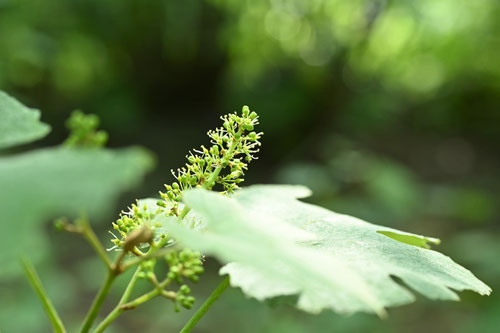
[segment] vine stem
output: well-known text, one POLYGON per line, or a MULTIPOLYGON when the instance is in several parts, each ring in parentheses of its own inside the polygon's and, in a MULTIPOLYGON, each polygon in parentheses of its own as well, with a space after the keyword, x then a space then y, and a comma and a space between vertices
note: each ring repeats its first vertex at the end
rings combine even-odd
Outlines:
POLYGON ((173 249, 175 248, 169 248, 165 249, 161 249, 156 251, 157 252, 149 253, 145 254, 134 258, 124 262, 122 266, 121 267, 121 271, 123 272, 127 271, 130 267, 136 266, 145 261, 151 259, 158 258, 167 254, 175 250, 173 249))
POLYGON ((92 333, 100 333, 104 331, 124 310, 122 309, 122 305, 126 303, 130 297, 137 282, 139 278, 141 270, 143 269, 139 266, 134 273, 134 274, 128 284, 125 291, 122 296, 118 304, 108 315, 97 327, 92 333))
POLYGON ((182 329, 179 333, 189 333, 217 300, 225 290, 229 287, 230 281, 229 276, 226 277, 217 287, 209 297, 202 305, 198 310, 190 319, 182 329))
POLYGON ((113 283, 119 274, 122 273, 121 268, 121 262, 127 253, 124 252, 120 253, 113 264, 109 258, 101 243, 86 220, 82 220, 80 223, 82 233, 102 259, 106 266, 107 270, 105 281, 95 297, 82 325, 80 332, 85 333, 89 332, 99 312, 104 301, 108 294, 113 283))
POLYGON ((62 321, 59 316, 55 308, 46 293, 43 287, 40 279, 35 269, 31 263, 26 259, 22 258, 21 262, 26 273, 28 279, 33 288, 36 292, 39 297, 48 316, 55 332, 60 333, 65 333, 66 331, 62 321))
POLYGON ((93 248, 107 267, 112 270, 112 263, 104 247, 94 232, 86 218, 82 218, 79 222, 79 226, 81 229, 81 233, 93 248))
POLYGON ((112 270, 108 269, 105 281, 95 298, 85 318, 84 322, 80 331, 81 333, 85 333, 89 332, 92 325, 101 307, 104 300, 109 292, 112 284, 116 277, 116 275, 112 270))

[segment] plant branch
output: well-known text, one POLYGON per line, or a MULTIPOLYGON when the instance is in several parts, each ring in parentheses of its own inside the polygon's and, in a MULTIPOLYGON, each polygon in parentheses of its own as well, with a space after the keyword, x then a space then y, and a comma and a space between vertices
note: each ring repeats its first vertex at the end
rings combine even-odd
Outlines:
POLYGON ((161 289, 155 289, 137 298, 130 302, 123 304, 120 306, 120 310, 123 311, 130 310, 135 308, 141 304, 146 302, 159 295, 163 293, 161 289))
POLYGON ((100 309, 105 298, 109 292, 111 286, 117 275, 115 274, 113 270, 108 270, 105 281, 103 285, 96 296, 87 314, 81 329, 80 332, 85 333, 89 332, 92 325, 100 309))
POLYGON ((82 232, 82 234, 87 240, 108 268, 112 268, 112 263, 104 247, 90 226, 87 219, 80 219, 80 223, 82 232))
POLYGON ((107 267, 108 269, 112 269, 112 263, 104 247, 94 232, 90 225, 88 221, 85 217, 81 217, 72 224, 65 219, 60 219, 55 221, 55 225, 59 230, 63 230, 72 233, 80 234, 85 238, 101 259, 107 267))
MULTIPOLYGON (((85 333, 89 332, 92 325, 99 312, 104 300, 108 294, 112 284, 118 275, 122 273, 123 271, 121 263, 125 256, 126 256, 126 252, 122 251, 117 257, 114 263, 110 262, 107 254, 104 254, 109 262, 105 281, 95 298, 87 314, 81 329, 80 333, 85 333)), ((95 236, 94 232, 87 223, 87 227, 83 226, 82 229, 84 235, 88 234, 95 236), (89 230, 86 232, 83 230, 89 230)), ((91 244, 97 244, 101 246, 94 247, 99 254, 99 252, 97 248, 101 248, 104 252, 104 249, 97 239, 97 243, 91 241, 91 244)), ((92 239, 92 236, 86 239, 92 239)))
POLYGON ((66 330, 56 310, 45 291, 43 287, 40 279, 35 269, 31 263, 26 259, 22 257, 22 264, 28 279, 43 305, 44 309, 48 316, 50 320, 55 332, 61 333, 65 333, 66 330))
POLYGON ((187 333, 191 331, 205 314, 225 290, 228 288, 230 280, 228 275, 217 287, 205 302, 191 318, 182 329, 179 333, 187 333))
POLYGON ((152 253, 150 253, 127 260, 129 261, 124 262, 121 268, 121 271, 124 272, 131 268, 132 267, 137 265, 147 260, 156 258, 161 257, 169 253, 170 252, 176 250, 174 249, 176 248, 173 247, 165 249, 160 249, 152 253))
POLYGON ((98 333, 102 332, 116 319, 124 310, 120 307, 127 302, 131 295, 139 278, 141 270, 143 269, 139 266, 136 270, 125 290, 118 304, 108 315, 97 327, 93 332, 98 333))
MULTIPOLYGON (((109 266, 108 274, 105 283, 96 297, 87 316, 83 327, 82 328, 81 333, 89 332, 92 324, 96 317, 104 299, 106 297, 112 283, 117 276, 135 265, 139 265, 143 261, 153 258, 170 251, 163 251, 159 249, 169 241, 165 238, 160 240, 157 244, 152 245, 148 253, 135 258, 131 259, 122 265, 122 261, 126 255, 125 251, 121 252, 114 263, 109 266)), ((130 281, 117 306, 112 311, 98 326, 94 332, 101 332, 115 320, 124 310, 122 307, 128 300, 139 277, 139 272, 141 271, 141 267, 139 266, 130 281)))
POLYGON ((112 266, 112 263, 104 247, 92 229, 88 221, 85 217, 81 217, 72 224, 68 222, 68 220, 64 218, 55 221, 55 225, 57 229, 66 231, 67 232, 79 234, 85 238, 101 259, 109 270, 112 266))
POLYGON ((163 294, 164 290, 172 281, 171 279, 167 278, 160 283, 155 283, 156 288, 145 294, 128 303, 120 305, 122 310, 127 310, 132 309, 145 302, 155 297, 163 294))
MULTIPOLYGON (((94 333, 98 333, 102 332, 123 312, 127 310, 132 309, 143 303, 148 301, 156 296, 163 295, 163 289, 169 285, 172 281, 171 279, 167 278, 160 283, 155 283, 156 287, 155 289, 139 297, 132 301, 127 303, 138 279, 141 271, 141 266, 139 266, 130 281, 127 287, 118 304, 98 326, 94 331, 94 333)), ((152 254, 157 253, 162 251, 156 251, 152 254)), ((124 268, 128 268, 125 264, 124 268)), ((144 255, 148 257, 148 254, 144 255)), ((170 294, 167 296, 171 296, 170 294)))

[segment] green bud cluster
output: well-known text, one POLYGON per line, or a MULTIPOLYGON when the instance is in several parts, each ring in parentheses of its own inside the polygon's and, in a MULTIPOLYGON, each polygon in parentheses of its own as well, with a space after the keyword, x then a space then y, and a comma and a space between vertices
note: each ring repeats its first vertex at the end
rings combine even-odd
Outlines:
POLYGON ((179 284, 182 283, 183 278, 187 278, 193 282, 197 282, 199 280, 199 276, 204 272, 203 263, 201 257, 201 253, 197 251, 193 251, 187 248, 185 249, 167 254, 165 258, 167 262, 169 267, 169 271, 167 275, 169 279, 177 281, 179 284))
POLYGON ((197 187, 203 187, 210 190, 217 183, 222 185, 225 193, 231 193, 238 188, 238 184, 244 181, 243 177, 250 161, 257 158, 255 154, 259 151, 260 139, 263 133, 254 132, 254 128, 258 123, 258 116, 255 112, 251 112, 248 106, 243 106, 241 116, 236 113, 222 116, 223 126, 207 133, 211 140, 212 145, 208 148, 204 146, 186 156, 188 161, 183 168, 171 172, 177 181, 170 185, 166 185, 166 192, 160 192, 162 200, 158 201, 159 206, 164 208, 169 215, 178 215, 182 192, 186 189, 197 187), (227 169, 226 175, 221 174, 222 169, 227 169))
POLYGON ((191 309, 194 304, 195 300, 194 296, 189 296, 189 295, 191 291, 189 287, 186 284, 182 285, 181 286, 176 294, 176 296, 174 304, 174 308, 176 312, 180 312, 180 308, 179 305, 187 309, 191 309))
POLYGON ((152 259, 144 261, 140 264, 142 269, 140 273, 139 272, 139 277, 142 278, 150 280, 154 280, 155 279, 155 275, 154 271, 156 263, 156 259, 152 259))
POLYGON ((105 145, 108 140, 108 134, 101 130, 97 131, 99 124, 99 118, 93 114, 86 114, 76 109, 71 115, 66 122, 66 127, 70 130, 70 134, 64 143, 65 146, 72 147, 78 146, 83 147, 100 147, 105 145))
POLYGON ((158 288, 162 288, 161 294, 173 302, 175 311, 179 312, 181 307, 191 309, 195 301, 194 297, 190 296, 191 290, 184 282, 184 278, 196 283, 203 272, 201 253, 187 249, 182 249, 184 250, 171 252, 164 257, 169 266, 169 270, 163 284, 159 283, 155 274, 155 267, 157 262, 156 258, 145 260, 140 263, 141 270, 138 274, 139 278, 148 280, 158 288), (181 287, 176 291, 166 289, 172 282, 177 282, 181 287))
MULTIPOLYGON (((200 276, 204 271, 202 259, 200 252, 185 248, 184 250, 170 252, 164 257, 169 267, 169 270, 167 274, 167 281, 177 282, 180 286, 177 292, 163 290, 163 295, 166 295, 174 304, 174 311, 179 312, 181 307, 188 309, 191 309, 195 301, 195 297, 188 295, 192 292, 189 286, 183 283, 184 279, 187 279, 193 282, 197 282, 200 276)), ((142 267, 141 277, 153 280, 154 273, 153 273, 155 262, 153 263, 146 261, 142 267)))
POLYGON ((117 221, 112 223, 113 228, 120 234, 120 238, 116 237, 113 233, 114 238, 111 240, 115 245, 115 247, 119 248, 123 247, 127 237, 131 232, 143 226, 146 226, 154 232, 156 228, 160 227, 160 224, 156 224, 152 222, 157 215, 157 212, 150 210, 147 205, 143 205, 140 207, 135 204, 132 204, 127 211, 122 211, 120 217, 117 221))
POLYGON ((190 188, 203 187, 210 190, 217 184, 221 185, 224 193, 230 193, 239 188, 238 184, 244 181, 243 176, 248 167, 248 163, 257 158, 255 155, 259 150, 262 133, 255 132, 254 127, 258 124, 259 116, 250 110, 248 106, 244 106, 240 115, 235 113, 222 116, 223 126, 207 132, 212 144, 209 148, 203 146, 186 156, 188 162, 181 168, 171 172, 177 181, 169 185, 165 185, 166 191, 160 193, 161 198, 157 203, 157 208, 154 212, 148 211, 147 207, 138 207, 134 205, 127 211, 121 213, 120 219, 113 223, 113 228, 119 233, 120 237, 115 237, 112 241, 117 249, 121 247, 127 234, 141 225, 150 223, 149 227, 154 231, 157 226, 150 224, 154 217, 160 214, 177 217, 180 213, 180 204, 183 191, 190 188))

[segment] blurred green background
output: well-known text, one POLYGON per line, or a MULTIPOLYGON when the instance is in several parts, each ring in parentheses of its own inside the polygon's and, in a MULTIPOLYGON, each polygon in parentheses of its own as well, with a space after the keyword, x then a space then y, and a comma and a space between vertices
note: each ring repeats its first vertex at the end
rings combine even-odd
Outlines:
MULTIPOLYGON (((107 242, 109 225, 121 209, 138 197, 156 196, 163 183, 171 181, 169 169, 181 166, 188 150, 208 142, 205 131, 219 125, 218 116, 248 105, 260 114, 264 136, 261 157, 250 168, 246 183, 304 183, 315 192, 310 202, 375 223, 443 239, 438 250, 456 259, 495 290, 489 298, 462 292, 463 303, 419 301, 414 304, 391 310, 389 319, 382 321, 370 315, 359 314, 347 318, 328 312, 318 316, 306 315, 284 305, 262 304, 245 298, 239 290, 229 290, 200 323, 196 332, 500 332, 500 267, 500 149, 500 2, 493 0, 399 0, 160 0, 0 0, 0 87, 29 106, 42 109, 42 119, 53 126, 53 133, 39 145, 55 145, 65 139, 64 121, 74 108, 98 114, 110 136, 110 146, 143 145, 157 154, 158 166, 138 191, 124 195, 119 205, 110 208, 108 218, 99 223, 99 235, 107 242)), ((52 259, 38 269, 64 320, 78 324, 105 272, 82 239, 54 232, 47 221, 46 232, 52 243, 52 259)), ((170 303, 159 299, 121 317, 109 332, 176 332, 193 312, 174 313, 170 303)), ((18 280, 26 294, 23 313, 13 313, 8 304, 0 304, 0 315, 2 332, 38 332, 51 331, 40 304, 26 282, 18 280)), ((206 275, 195 289, 201 302, 219 282, 217 262, 209 261, 206 275)), ((109 311, 120 291, 117 287, 115 298, 104 306, 109 311)))

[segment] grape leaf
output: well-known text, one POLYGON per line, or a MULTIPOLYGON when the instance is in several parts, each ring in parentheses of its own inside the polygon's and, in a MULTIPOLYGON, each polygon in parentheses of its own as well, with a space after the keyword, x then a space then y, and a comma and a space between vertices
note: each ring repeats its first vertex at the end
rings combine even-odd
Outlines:
POLYGON ((41 226, 48 219, 63 215, 75 217, 79 214, 85 214, 94 222, 103 222, 97 220, 115 200, 118 194, 138 184, 144 175, 152 166, 152 157, 145 149, 133 148, 117 150, 87 149, 48 148, 6 157, 0 159, 0 205, 2 213, 0 220, 3 236, 0 245, 0 276, 17 273, 19 269, 17 257, 21 254, 27 255, 31 260, 43 256, 46 242, 41 226))
POLYGON ((471 290, 483 295, 489 294, 492 290, 470 272, 439 252, 412 245, 427 246, 427 242, 437 242, 437 240, 371 224, 352 217, 335 213, 320 207, 304 203, 296 199, 309 195, 310 191, 306 188, 298 186, 252 186, 238 192, 237 196, 230 198, 198 189, 184 193, 184 202, 205 220, 206 226, 203 230, 193 230, 180 223, 165 222, 166 227, 183 245, 200 250, 209 255, 213 255, 226 264, 219 273, 230 275, 232 286, 241 288, 245 294, 261 300, 283 295, 298 295, 297 308, 316 314, 324 309, 331 309, 340 313, 348 314, 360 311, 376 313, 384 317, 386 307, 411 303, 415 298, 410 288, 432 299, 459 300, 454 290, 471 290), (408 288, 396 282, 392 277, 398 277, 408 288))
POLYGON ((11 147, 16 145, 30 142, 42 138, 50 132, 50 126, 39 121, 40 113, 38 110, 28 108, 9 96, 0 90, 0 149, 11 147))

